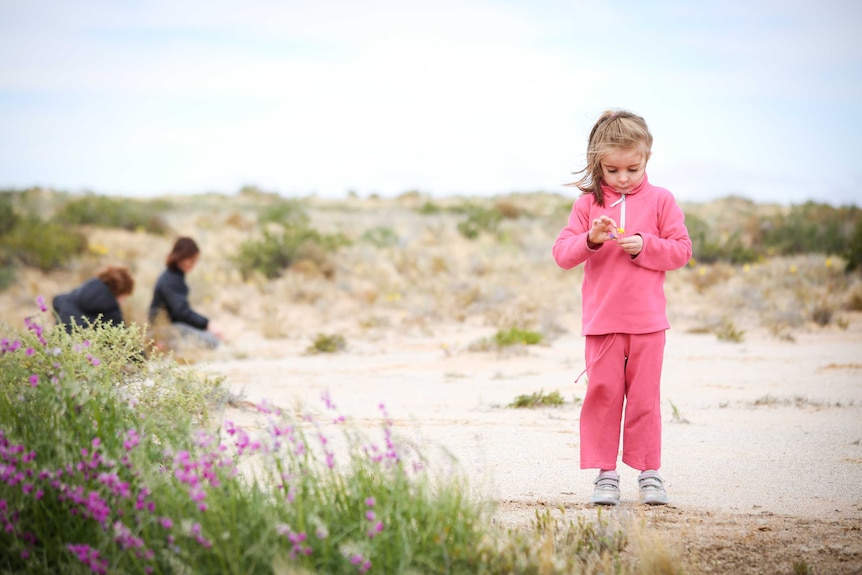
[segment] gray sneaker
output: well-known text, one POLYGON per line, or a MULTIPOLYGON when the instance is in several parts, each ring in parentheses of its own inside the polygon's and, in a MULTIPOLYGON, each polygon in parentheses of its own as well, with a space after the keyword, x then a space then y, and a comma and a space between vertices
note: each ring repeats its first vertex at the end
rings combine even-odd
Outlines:
POLYGON ((592 503, 599 505, 618 505, 620 500, 619 476, 616 474, 603 473, 598 476, 594 482, 595 488, 591 499, 592 503))
POLYGON ((645 504, 650 505, 665 505, 669 501, 663 484, 663 480, 656 470, 648 470, 641 473, 638 478, 640 501, 645 504))

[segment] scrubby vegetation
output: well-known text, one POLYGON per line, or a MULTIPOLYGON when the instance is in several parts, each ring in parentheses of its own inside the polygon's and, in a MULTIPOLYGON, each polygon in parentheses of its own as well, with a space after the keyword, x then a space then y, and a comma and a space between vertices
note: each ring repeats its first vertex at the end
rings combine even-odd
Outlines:
POLYGON ((113 198, 92 194, 71 198, 60 206, 54 217, 55 221, 61 224, 77 226, 89 225, 107 228, 114 228, 132 231, 142 231, 159 235, 167 233, 168 228, 161 214, 169 207, 160 202, 113 198))
POLYGON ((458 471, 436 472, 433 458, 399 440, 385 407, 380 405, 381 424, 378 437, 369 437, 353 427, 324 393, 321 411, 296 413, 268 403, 255 406, 269 421, 266 430, 247 429, 228 420, 219 431, 208 416, 211 405, 224 399, 217 382, 200 377, 158 357, 144 362, 139 357, 140 335, 135 328, 100 327, 76 330, 70 336, 63 329, 46 327, 45 317, 35 314, 21 331, 4 325, 0 347, 0 569, 9 573, 356 573, 590 573, 608 570, 622 574, 643 572, 638 549, 630 547, 628 535, 640 530, 604 519, 568 521, 548 512, 538 515, 530 530, 506 530, 490 522, 489 508, 474 498, 458 471))
POLYGON ((508 407, 519 408, 530 408, 550 406, 556 407, 566 403, 558 389, 545 394, 544 390, 530 394, 524 394, 518 395, 508 407))

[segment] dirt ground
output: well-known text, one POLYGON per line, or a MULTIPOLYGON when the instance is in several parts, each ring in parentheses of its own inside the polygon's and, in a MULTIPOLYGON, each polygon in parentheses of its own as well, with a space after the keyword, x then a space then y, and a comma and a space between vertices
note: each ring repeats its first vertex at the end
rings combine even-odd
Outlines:
MULTIPOLYGON (((636 470, 621 466, 623 504, 603 512, 608 517, 643 521, 693 573, 806 573, 841 574, 862 573, 862 318, 853 316, 847 329, 831 328, 802 333, 793 342, 751 333, 743 343, 719 342, 714 335, 669 330, 663 386, 664 451, 662 468, 671 501, 666 507, 645 508, 637 503, 636 470)), ((380 424, 379 403, 384 403, 398 433, 416 444, 442 446, 495 506, 495 520, 511 528, 529 527, 537 511, 547 510, 568 518, 599 513, 588 502, 595 470, 578 470, 578 416, 585 383, 573 381, 583 368, 583 339, 575 333, 565 334, 546 344, 507 350, 476 352, 467 348, 488 329, 477 325, 462 325, 430 334, 386 334, 352 343, 340 354, 305 354, 306 340, 243 340, 256 356, 206 363, 206 369, 224 375, 232 392, 250 402, 266 400, 278 405, 317 406, 324 391, 355 424, 372 428, 380 424), (518 395, 559 391, 567 403, 558 407, 516 409, 508 406, 518 395)), ((253 426, 253 416, 244 410, 230 409, 223 416, 253 426)))

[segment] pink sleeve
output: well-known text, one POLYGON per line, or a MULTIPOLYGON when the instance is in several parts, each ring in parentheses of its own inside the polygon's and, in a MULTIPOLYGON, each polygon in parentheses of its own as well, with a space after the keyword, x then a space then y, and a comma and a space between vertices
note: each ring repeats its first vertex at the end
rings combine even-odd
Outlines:
POLYGON ((570 269, 586 261, 597 250, 592 250, 588 247, 587 238, 590 227, 589 213, 583 207, 589 203, 575 201, 569 219, 568 225, 560 231, 552 249, 553 256, 558 266, 564 269, 570 269))
POLYGON ((684 223, 684 213, 670 194, 661 202, 659 217, 659 231, 658 235, 647 233, 640 234, 645 242, 640 254, 633 258, 632 262, 644 268, 659 271, 668 271, 678 269, 686 265, 690 261, 692 254, 692 244, 684 223))

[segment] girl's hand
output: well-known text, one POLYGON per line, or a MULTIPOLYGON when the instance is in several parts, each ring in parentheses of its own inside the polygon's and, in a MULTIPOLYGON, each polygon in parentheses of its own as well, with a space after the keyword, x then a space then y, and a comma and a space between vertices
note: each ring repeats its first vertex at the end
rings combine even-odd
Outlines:
POLYGON ((612 219, 606 216, 601 216, 593 220, 591 229, 589 230, 588 237, 588 244, 591 246, 598 246, 611 239, 613 239, 613 233, 617 226, 616 222, 612 219))
POLYGON ((623 250, 623 251, 631 256, 636 256, 643 250, 643 238, 637 234, 633 234, 635 235, 620 237, 617 239, 617 243, 623 250))

